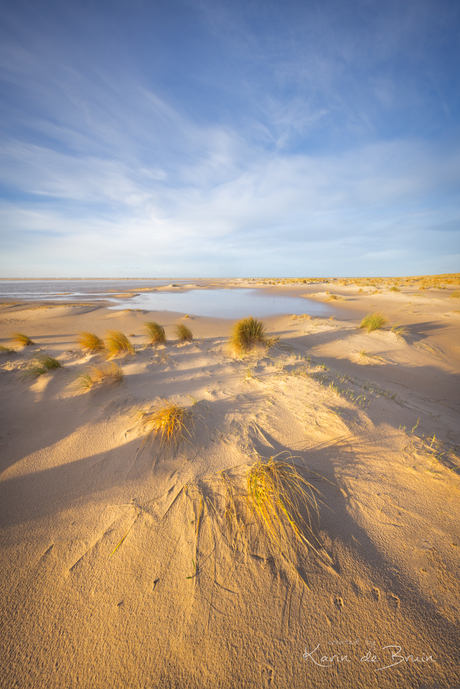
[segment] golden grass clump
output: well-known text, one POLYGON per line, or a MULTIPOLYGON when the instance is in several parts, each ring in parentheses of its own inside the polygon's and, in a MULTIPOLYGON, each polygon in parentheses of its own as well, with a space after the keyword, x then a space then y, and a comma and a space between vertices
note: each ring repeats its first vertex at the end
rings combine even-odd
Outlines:
POLYGON ((398 287, 393 285, 390 289, 390 291, 395 292, 399 292, 401 291, 398 287))
POLYGON ((260 321, 252 317, 248 317, 239 321, 234 324, 230 337, 229 343, 231 348, 238 354, 243 354, 257 344, 265 345, 268 343, 265 333, 265 325, 260 321))
POLYGON ((11 348, 1 345, 0 346, 0 353, 9 354, 15 353, 15 350, 11 348))
POLYGON ((105 347, 103 340, 96 335, 92 333, 88 332, 80 332, 78 336, 78 343, 81 348, 87 350, 91 352, 95 352, 102 351, 105 347))
POLYGON ((387 323, 387 319, 383 315, 378 313, 370 314, 364 317, 359 327, 362 328, 366 328, 368 333, 375 330, 380 329, 387 323))
POLYGON ((33 378, 37 378, 51 370, 63 367, 62 366, 61 362, 56 359, 52 357, 47 355, 43 355, 36 358, 34 361, 24 373, 24 377, 27 378, 31 377, 33 378))
POLYGON ((111 383, 121 383, 124 378, 124 374, 122 368, 114 362, 110 362, 112 363, 101 366, 92 366, 88 372, 81 374, 77 380, 79 387, 86 389, 89 389, 98 384, 111 383))
POLYGON ((146 434, 147 438, 153 435, 155 437, 159 436, 161 444, 172 445, 178 445, 182 440, 186 440, 185 434, 190 435, 187 425, 193 423, 192 414, 189 410, 173 403, 170 403, 152 412, 141 412, 140 417, 140 423, 146 434))
POLYGON ((175 332, 180 342, 193 341, 193 336, 192 332, 190 328, 184 324, 177 324, 175 327, 175 332))
POLYGON ((164 328, 156 322, 145 322, 145 327, 148 343, 152 345, 163 343, 166 343, 166 337, 164 328))
POLYGON ((135 352, 133 345, 123 333, 119 331, 110 331, 107 335, 105 345, 107 352, 108 358, 125 354, 134 354, 135 352))
POLYGON ((460 291, 456 290, 458 291, 454 291, 450 296, 450 298, 460 298, 460 291))
POLYGON ((312 513, 318 517, 319 513, 317 497, 321 493, 307 481, 303 477, 293 464, 271 457, 267 460, 261 458, 249 469, 247 476, 247 500, 253 512, 262 523, 271 543, 286 556, 286 548, 293 533, 296 540, 310 547, 318 553, 319 542, 313 531, 312 513))
POLYGON ((36 344, 26 335, 22 333, 14 333, 12 337, 13 343, 17 344, 21 346, 28 346, 36 344))

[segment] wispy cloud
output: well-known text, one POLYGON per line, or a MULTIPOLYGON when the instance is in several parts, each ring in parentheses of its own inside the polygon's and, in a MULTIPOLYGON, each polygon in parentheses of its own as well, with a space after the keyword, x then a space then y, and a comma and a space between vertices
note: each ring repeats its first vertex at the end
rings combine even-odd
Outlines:
MULTIPOLYGON (((10 31, 0 50, 6 85, 1 129, 0 178, 4 200, 0 205, 4 275, 68 275, 163 274, 321 274, 363 272, 370 257, 381 273, 426 271, 449 270, 459 249, 458 241, 460 171, 459 132, 451 117, 460 101, 454 93, 441 108, 445 77, 440 76, 435 97, 425 84, 436 84, 436 73, 418 69, 426 63, 422 47, 433 9, 426 1, 420 14, 410 2, 402 13, 393 4, 381 11, 372 2, 358 7, 365 31, 357 32, 341 3, 331 2, 332 14, 292 3, 284 15, 276 2, 269 4, 275 15, 256 22, 250 10, 235 12, 230 4, 186 3, 195 34, 160 14, 150 44, 136 21, 130 35, 114 8, 112 32, 102 33, 101 16, 91 9, 92 30, 71 10, 77 29, 66 14, 55 16, 36 33, 9 10, 10 31), (172 47, 161 40, 161 24, 177 41, 172 47), (414 77, 406 89, 396 71, 399 67, 414 77), (426 121, 416 108, 428 102, 426 121), (411 53, 405 44, 408 37, 415 42, 411 53)), ((443 22, 437 19, 436 31, 446 30, 450 16, 447 10, 443 22)))

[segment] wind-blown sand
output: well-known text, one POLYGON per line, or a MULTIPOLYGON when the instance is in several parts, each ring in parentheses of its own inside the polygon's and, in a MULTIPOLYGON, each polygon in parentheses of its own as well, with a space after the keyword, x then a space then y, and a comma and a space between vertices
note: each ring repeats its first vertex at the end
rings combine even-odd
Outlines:
MULTIPOLYGON (((101 305, 0 304, 0 343, 8 347, 13 332, 25 332, 37 344, 0 355, 1 406, 0 515, 0 686, 9 688, 117 688, 350 687, 452 688, 460 686, 459 517, 460 299, 450 297, 456 286, 420 291, 406 284, 400 291, 337 283, 258 285, 262 289, 326 299, 332 294, 341 314, 332 320, 285 315, 264 319, 269 336, 280 338, 269 350, 259 349, 239 360, 226 351, 232 321, 163 313, 109 310, 101 305), (245 548, 243 536, 235 545, 212 507, 222 504, 224 469, 238 490, 257 455, 291 457, 322 495, 318 532, 325 557, 296 546, 295 569, 271 546, 253 516, 245 548), (136 355, 116 358, 126 375, 122 384, 84 389, 75 386, 75 378, 104 357, 82 353, 77 344, 77 333, 90 330, 103 338, 108 330, 122 330, 136 347, 136 355), (155 440, 144 441, 137 414, 167 399, 189 408, 196 420, 189 441, 167 451, 155 440), (39 351, 58 358, 64 367, 34 379, 22 380, 20 375, 39 351), (145 348, 142 323, 152 319, 164 325, 169 343, 145 348), (379 310, 390 320, 385 329, 368 333, 358 327, 364 314, 379 310), (172 333, 175 322, 187 323, 195 337, 193 343, 179 344, 172 333), (408 328, 403 337, 390 330, 397 321, 408 328)), ((242 286, 253 282, 227 281, 242 286)))

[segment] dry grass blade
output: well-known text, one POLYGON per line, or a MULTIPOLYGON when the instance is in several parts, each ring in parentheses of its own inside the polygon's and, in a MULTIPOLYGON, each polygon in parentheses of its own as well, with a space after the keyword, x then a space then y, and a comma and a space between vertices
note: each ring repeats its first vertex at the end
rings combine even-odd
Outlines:
POLYGON ((119 365, 113 362, 103 366, 92 366, 88 372, 81 374, 77 380, 79 387, 88 389, 97 384, 109 383, 120 383, 124 380, 124 375, 123 371, 119 365))
POLYGON ((12 342, 21 346, 28 346, 36 344, 26 335, 22 333, 14 333, 12 337, 12 342))
POLYGON ((123 333, 119 331, 110 331, 107 335, 105 344, 109 358, 119 355, 128 354, 134 354, 135 352, 133 345, 123 333))
POLYGON ((379 313, 375 313, 373 314, 369 314, 364 317, 359 327, 362 328, 366 328, 368 333, 375 330, 380 329, 387 323, 387 319, 383 315, 379 313))
POLYGON ((243 319, 234 324, 229 342, 231 348, 239 355, 243 354, 249 349, 258 344, 262 345, 267 344, 267 339, 265 333, 265 326, 262 322, 252 317, 243 319))
POLYGON ((15 350, 11 348, 1 345, 0 346, 0 353, 9 354, 15 353, 15 350))
POLYGON ((147 322, 144 324, 147 335, 147 339, 149 344, 153 345, 161 343, 166 343, 166 337, 164 328, 156 322, 147 322))
POLYGON ((103 340, 96 335, 92 333, 88 332, 80 332, 78 336, 78 343, 81 348, 92 352, 102 351, 105 347, 103 340))
POLYGON ((23 374, 25 378, 30 378, 28 377, 36 378, 46 373, 51 370, 57 369, 62 367, 62 364, 56 359, 47 355, 42 355, 44 356, 37 357, 28 369, 23 374))
POLYGON ((175 332, 180 342, 193 341, 193 336, 192 332, 190 328, 183 324, 177 324, 175 327, 175 332))
POLYGON ((191 436, 186 424, 193 423, 192 413, 185 408, 174 404, 168 404, 150 413, 142 412, 140 418, 140 423, 147 436, 146 439, 152 435, 160 438, 160 443, 170 445, 175 444, 179 444, 181 440, 186 440, 185 434, 191 436))

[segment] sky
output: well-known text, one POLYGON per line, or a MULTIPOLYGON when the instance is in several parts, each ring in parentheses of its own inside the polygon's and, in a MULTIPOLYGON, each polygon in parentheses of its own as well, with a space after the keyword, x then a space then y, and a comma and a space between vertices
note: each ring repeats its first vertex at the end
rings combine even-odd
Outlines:
POLYGON ((0 0, 0 277, 263 277, 380 276, 435 274, 460 271, 460 2, 454 0, 76 0, 0 0))

